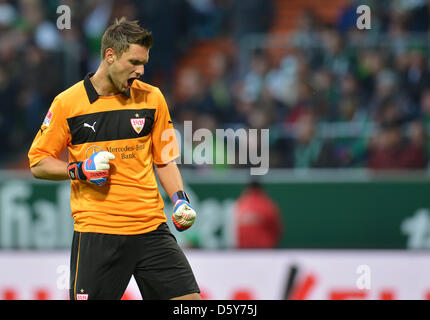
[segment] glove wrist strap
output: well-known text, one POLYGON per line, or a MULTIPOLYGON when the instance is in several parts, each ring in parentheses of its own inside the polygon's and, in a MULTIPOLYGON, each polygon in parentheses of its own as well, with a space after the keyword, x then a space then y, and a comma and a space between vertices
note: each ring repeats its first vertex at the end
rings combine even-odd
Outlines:
POLYGON ((81 161, 77 162, 73 162, 69 163, 68 168, 67 167, 69 178, 72 180, 87 180, 87 179, 84 173, 83 174, 82 163, 81 161))
POLYGON ((171 199, 174 204, 179 200, 184 200, 190 203, 188 196, 185 191, 181 190, 180 190, 173 195, 171 199))

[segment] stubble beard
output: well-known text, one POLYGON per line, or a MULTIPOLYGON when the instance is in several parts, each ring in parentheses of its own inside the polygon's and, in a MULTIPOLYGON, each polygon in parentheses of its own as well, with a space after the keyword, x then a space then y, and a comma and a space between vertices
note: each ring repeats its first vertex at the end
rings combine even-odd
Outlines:
POLYGON ((108 78, 111 83, 116 90, 116 91, 120 93, 124 93, 126 90, 123 88, 118 87, 118 86, 114 80, 114 79, 110 73, 108 73, 108 78))

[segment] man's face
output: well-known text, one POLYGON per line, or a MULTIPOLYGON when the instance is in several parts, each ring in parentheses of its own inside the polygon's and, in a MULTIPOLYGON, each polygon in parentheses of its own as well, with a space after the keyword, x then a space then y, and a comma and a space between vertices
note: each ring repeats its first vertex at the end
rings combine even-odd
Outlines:
POLYGON ((108 76, 113 84, 119 92, 125 92, 129 88, 130 88, 134 80, 138 78, 144 74, 144 65, 148 62, 149 56, 149 51, 146 47, 135 44, 131 44, 128 50, 123 53, 119 59, 113 50, 111 55, 107 54, 106 58, 109 64, 108 71, 108 76))

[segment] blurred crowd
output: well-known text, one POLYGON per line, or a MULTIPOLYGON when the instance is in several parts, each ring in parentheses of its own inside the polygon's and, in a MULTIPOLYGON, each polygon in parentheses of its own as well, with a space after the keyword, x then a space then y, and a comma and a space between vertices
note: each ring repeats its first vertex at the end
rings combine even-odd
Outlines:
POLYGON ((25 155, 54 97, 63 90, 83 78, 86 73, 95 70, 100 60, 100 40, 104 30, 116 17, 125 16, 130 19, 138 19, 142 25, 153 32, 155 42, 143 80, 160 86, 167 99, 174 122, 179 125, 187 120, 193 121, 193 129, 240 128, 270 129, 270 167, 293 168, 337 168, 366 167, 376 169, 427 169, 430 152, 430 144, 427 138, 430 118, 430 52, 428 42, 430 23, 430 0, 410 0, 350 1, 340 8, 337 19, 331 23, 321 20, 313 10, 303 10, 294 30, 287 35, 275 37, 286 46, 280 55, 274 55, 274 50, 263 41, 261 45, 248 48, 244 39, 253 34, 269 34, 274 15, 275 0, 179 0, 111 1, 0 0, 0 151, 0 167, 14 167, 25 155), (212 53, 205 70, 185 67, 177 74, 179 59, 198 39, 230 38, 235 49, 231 52, 217 51, 212 53), (358 30, 356 7, 360 4, 369 4, 372 13, 370 30, 358 30), (62 4, 69 5, 72 15, 71 29, 59 30, 56 25, 58 16, 57 7, 62 4))

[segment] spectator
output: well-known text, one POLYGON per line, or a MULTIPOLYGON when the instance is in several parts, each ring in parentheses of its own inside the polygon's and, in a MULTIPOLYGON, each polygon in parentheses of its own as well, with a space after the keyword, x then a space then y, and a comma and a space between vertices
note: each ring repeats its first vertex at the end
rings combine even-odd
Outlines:
POLYGON ((426 126, 429 127, 430 125, 430 88, 426 88, 421 92, 420 101, 420 117, 426 126))
POLYGON ((336 116, 336 112, 335 108, 339 97, 339 90, 336 84, 336 75, 328 68, 320 68, 322 69, 315 71, 311 80, 312 87, 314 91, 315 103, 315 111, 317 116, 322 120, 328 121, 332 121, 336 116))
POLYGON ((426 59, 426 55, 423 51, 423 49, 418 48, 414 48, 409 51, 408 58, 408 66, 404 73, 400 74, 400 79, 403 80, 401 84, 412 106, 414 113, 418 108, 419 100, 421 92, 426 88, 430 86, 430 73, 428 69, 428 63, 426 59))
POLYGON ((291 43, 294 47, 303 48, 303 54, 309 62, 311 64, 315 64, 318 56, 318 48, 321 44, 321 39, 320 32, 322 25, 314 11, 310 9, 305 9, 298 19, 297 25, 293 32, 291 36, 291 43))
POLYGON ((266 32, 270 26, 273 14, 273 5, 272 0, 249 0, 245 1, 232 1, 233 27, 235 37, 238 41, 248 34, 266 32))
POLYGON ((236 202, 234 214, 236 231, 236 247, 242 249, 251 249, 274 248, 278 246, 283 231, 282 228, 283 224, 280 210, 276 204, 265 191, 260 183, 254 181, 249 184, 236 202))
POLYGON ((427 160, 425 147, 416 132, 419 130, 413 127, 411 138, 411 141, 405 140, 402 134, 401 123, 398 121, 391 121, 393 122, 382 123, 381 128, 370 145, 369 152, 369 158, 368 167, 372 169, 421 169, 425 168, 427 164, 427 160))
MULTIPOLYGON (((414 120, 409 123, 407 130, 407 136, 411 145, 411 149, 416 150, 421 153, 424 153, 423 157, 427 163, 429 158, 430 152, 430 146, 426 129, 424 122, 420 120, 414 120)), ((427 167, 429 165, 424 165, 427 167)))
POLYGON ((228 57, 224 54, 220 52, 215 52, 210 58, 208 68, 209 68, 208 93, 213 102, 214 114, 219 122, 229 122, 231 119, 231 115, 233 111, 233 102, 231 90, 233 82, 232 76, 228 73, 229 65, 228 57))
POLYGON ((429 31, 430 23, 430 7, 428 1, 421 0, 423 1, 411 1, 411 6, 407 21, 408 27, 408 31, 415 32, 425 32, 429 31))
POLYGON ((299 84, 300 76, 303 76, 302 71, 306 69, 306 64, 301 57, 301 53, 298 49, 297 52, 292 52, 283 58, 278 68, 275 68, 269 71, 265 77, 262 89, 267 88, 275 99, 281 103, 288 105, 294 104, 297 100, 297 91, 299 84))
POLYGON ((200 71, 194 68, 187 68, 182 70, 178 78, 178 82, 176 90, 174 112, 172 112, 176 121, 181 122, 188 120, 193 121, 198 113, 210 113, 214 112, 214 105, 211 96, 209 95, 207 85, 200 71))
POLYGON ((345 46, 344 39, 335 29, 329 29, 324 30, 322 34, 322 43, 324 51, 323 59, 322 63, 324 67, 330 70, 333 74, 337 76, 341 76, 345 74, 351 70, 351 66, 354 62, 353 58, 350 54, 345 46))
POLYGON ((255 102, 259 98, 262 91, 265 85, 265 81, 267 73, 269 69, 269 64, 267 58, 263 52, 259 51, 253 54, 250 64, 250 68, 246 75, 243 77, 242 84, 242 88, 241 93, 239 97, 242 101, 251 102, 255 102))
POLYGON ((360 90, 358 82, 355 76, 351 73, 347 73, 341 78, 339 98, 339 102, 337 108, 337 113, 336 120, 341 121, 352 122, 350 121, 358 122, 362 122, 367 120, 367 111, 363 108, 364 100, 360 90))
POLYGON ((285 155, 286 159, 286 166, 290 168, 334 168, 339 165, 335 156, 335 151, 331 142, 319 137, 316 131, 317 120, 315 114, 310 111, 306 111, 298 118, 296 125, 296 132, 293 139, 290 138, 286 145, 285 155))
POLYGON ((384 69, 384 60, 383 53, 376 49, 367 48, 360 50, 357 54, 357 63, 356 67, 355 74, 359 83, 360 89, 363 94, 364 100, 365 105, 371 104, 373 99, 379 99, 379 96, 375 94, 378 74, 384 69))
POLYGON ((384 121, 388 120, 380 117, 389 116, 388 113, 395 113, 397 118, 409 117, 410 110, 407 98, 405 97, 405 93, 400 90, 398 90, 400 86, 398 77, 391 69, 385 69, 378 73, 375 78, 375 92, 369 104, 369 112, 372 119, 378 121, 384 121))

